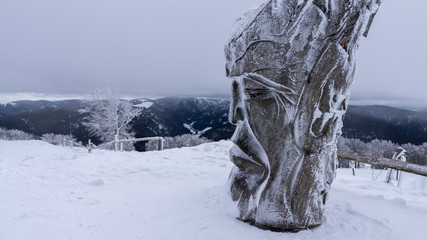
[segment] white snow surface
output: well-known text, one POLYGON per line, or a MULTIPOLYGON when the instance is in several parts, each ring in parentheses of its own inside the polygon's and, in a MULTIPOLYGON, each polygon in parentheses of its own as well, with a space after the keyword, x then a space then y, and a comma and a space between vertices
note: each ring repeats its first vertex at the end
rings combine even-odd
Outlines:
POLYGON ((317 228, 296 233, 273 232, 256 228, 236 219, 237 210, 227 194, 226 182, 232 166, 227 153, 232 144, 227 141, 204 144, 196 147, 166 150, 159 152, 118 152, 95 150, 90 155, 86 149, 54 146, 40 141, 0 141, 0 240, 48 239, 109 240, 134 240, 151 239, 155 240, 192 239, 214 240, 221 239, 267 240, 284 239, 300 240, 313 239, 424 239, 427 235, 427 178, 406 174, 401 187, 371 179, 371 169, 356 169, 356 176, 351 176, 351 169, 339 169, 326 206, 324 224, 317 228))

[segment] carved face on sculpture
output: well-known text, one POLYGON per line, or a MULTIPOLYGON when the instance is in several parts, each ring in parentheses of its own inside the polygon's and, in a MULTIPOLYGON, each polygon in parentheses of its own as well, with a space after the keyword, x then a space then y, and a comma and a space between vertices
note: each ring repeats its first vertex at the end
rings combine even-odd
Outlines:
POLYGON ((323 1, 283 1, 268 1, 257 10, 250 12, 237 24, 225 48, 227 76, 232 79, 232 99, 230 109, 230 121, 238 127, 231 140, 236 145, 230 149, 230 157, 235 166, 231 172, 229 184, 233 200, 238 202, 241 219, 264 227, 282 229, 301 229, 319 225, 322 220, 324 206, 330 186, 335 176, 336 142, 342 128, 342 119, 347 107, 348 91, 353 79, 355 61, 353 56, 360 36, 369 27, 371 16, 379 8, 372 0, 358 1, 337 0, 323 1), (347 8, 351 4, 356 8, 347 8))
POLYGON ((234 79, 232 85, 232 100, 230 110, 230 121, 238 126, 232 140, 235 145, 230 151, 230 155, 232 162, 246 174, 236 174, 234 181, 242 181, 237 186, 244 188, 236 191, 242 194, 248 194, 252 196, 243 197, 237 196, 240 200, 247 199, 238 203, 245 206, 248 210, 244 215, 249 215, 253 214, 254 208, 250 206, 251 201, 259 201, 260 187, 270 175, 270 169, 277 169, 279 163, 282 161, 284 148, 291 135, 292 127, 290 127, 291 110, 289 102, 289 98, 280 86, 272 84, 274 82, 257 75, 248 75, 234 79), (246 173, 251 175, 249 182, 246 173))
MULTIPOLYGON (((287 91, 290 91, 285 87, 281 86, 259 75, 244 75, 233 80, 232 87, 232 100, 230 110, 230 119, 232 123, 237 125, 236 133, 233 137, 233 141, 236 145, 241 150, 259 165, 268 165, 272 164, 268 160, 274 157, 266 155, 265 150, 275 149, 275 152, 280 150, 287 138, 291 134, 290 130, 293 129, 289 126, 293 113, 293 102, 287 91)), ((237 149, 232 150, 237 151, 235 157, 242 153, 237 149)))

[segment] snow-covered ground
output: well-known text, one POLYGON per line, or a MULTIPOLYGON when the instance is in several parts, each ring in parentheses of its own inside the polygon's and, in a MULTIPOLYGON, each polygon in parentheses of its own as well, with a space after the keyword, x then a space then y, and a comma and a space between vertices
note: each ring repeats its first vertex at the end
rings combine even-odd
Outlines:
MULTIPOLYGON (((352 176, 350 169, 339 169, 327 204, 324 224, 317 228, 296 233, 281 233, 261 230, 235 219, 236 210, 226 193, 226 182, 232 165, 228 159, 228 148, 232 145, 225 141, 206 144, 195 147, 143 153, 133 152, 116 152, 97 150, 90 154, 85 149, 53 146, 39 141, 0 141, 0 240, 45 240, 49 239, 98 240, 136 240, 143 239, 162 240, 185 239, 193 240, 242 239, 246 240, 305 239, 427 239, 427 179, 407 174, 401 187, 372 180, 371 171, 367 169, 356 170, 356 176, 352 176)), ((377 179, 384 179, 384 173, 377 179)))

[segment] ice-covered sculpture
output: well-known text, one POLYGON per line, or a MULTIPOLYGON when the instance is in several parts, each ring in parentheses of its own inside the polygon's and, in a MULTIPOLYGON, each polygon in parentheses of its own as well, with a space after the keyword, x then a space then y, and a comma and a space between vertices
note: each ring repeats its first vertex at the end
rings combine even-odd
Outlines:
POLYGON ((242 18, 238 19, 225 48, 227 76, 233 79, 232 86, 232 99, 230 109, 230 119, 237 127, 232 139, 235 145, 230 151, 230 157, 235 166, 230 174, 229 185, 232 199, 238 203, 241 219, 262 227, 281 230, 298 230, 317 226, 322 223, 324 207, 334 177, 337 157, 337 137, 341 134, 342 120, 347 108, 349 88, 352 83, 355 69, 355 56, 361 36, 366 35, 380 4, 381 0, 269 0, 259 8, 249 12, 242 18))

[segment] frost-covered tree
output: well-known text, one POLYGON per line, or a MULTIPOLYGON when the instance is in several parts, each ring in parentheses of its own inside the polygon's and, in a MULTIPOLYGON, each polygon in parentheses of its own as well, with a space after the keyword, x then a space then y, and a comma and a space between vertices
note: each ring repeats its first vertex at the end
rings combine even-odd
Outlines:
POLYGON ((398 146, 392 142, 388 140, 381 140, 375 139, 368 143, 367 146, 368 154, 375 156, 388 158, 392 158, 398 146))
MULTIPOLYGON (((351 151, 351 150, 347 144, 348 141, 349 140, 343 137, 341 135, 338 139, 337 146, 338 150, 347 151, 351 151)), ((349 168, 350 166, 350 161, 345 159, 338 158, 338 167, 341 168, 349 168)))
POLYGON ((346 144, 348 147, 350 151, 360 153, 367 154, 368 152, 366 143, 363 142, 359 139, 346 139, 346 144))
POLYGON ((403 148, 406 149, 406 158, 408 162, 423 165, 427 165, 427 143, 425 143, 422 145, 417 145, 409 144, 410 143, 402 145, 403 148))
POLYGON ((107 89, 99 89, 92 91, 91 95, 84 101, 84 107, 80 112, 87 114, 83 123, 83 124, 88 130, 91 135, 98 137, 101 141, 106 142, 115 141, 115 140, 132 138, 134 134, 131 130, 130 122, 141 113, 141 109, 133 106, 129 101, 120 99, 118 95, 114 93, 111 89, 105 88, 107 89))
MULTIPOLYGON (((393 159, 393 156, 398 148, 400 147, 406 150, 405 154, 407 162, 412 163, 423 165, 427 165, 427 143, 420 145, 414 145, 409 143, 401 145, 396 144, 388 140, 381 140, 375 139, 369 142, 365 143, 358 139, 348 139, 340 137, 337 145, 339 150, 352 152, 379 157, 385 157, 383 158, 393 159)), ((350 167, 347 160, 343 159, 339 159, 339 167, 343 167, 345 168, 350 167)))
MULTIPOLYGON (((358 139, 346 139, 346 144, 349 149, 349 151, 354 152, 366 154, 368 153, 368 149, 367 144, 358 139)), ((358 162, 354 162, 354 166, 355 168, 359 168, 360 167, 360 163, 358 162)))
MULTIPOLYGON (((392 158, 393 154, 398 146, 392 142, 388 140, 383 140, 375 139, 370 142, 365 143, 359 139, 348 139, 341 137, 338 140, 338 149, 340 150, 353 152, 358 153, 375 156, 379 157, 392 158)), ((346 163, 347 160, 339 159, 339 167, 348 167, 346 163)), ((355 163, 354 167, 358 168, 360 163, 356 162, 355 163)))

